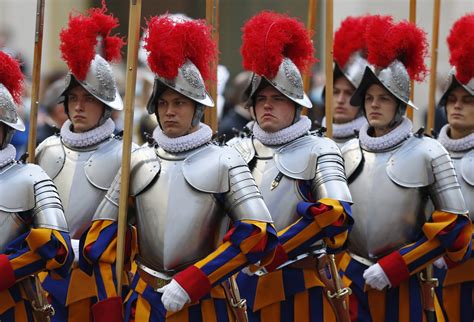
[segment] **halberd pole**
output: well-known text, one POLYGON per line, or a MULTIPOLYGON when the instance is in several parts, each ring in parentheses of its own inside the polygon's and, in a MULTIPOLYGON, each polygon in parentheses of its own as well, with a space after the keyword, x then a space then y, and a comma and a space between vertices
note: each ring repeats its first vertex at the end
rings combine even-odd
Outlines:
POLYGON ((122 279, 123 273, 126 230, 130 174, 131 149, 133 130, 133 116, 134 112, 133 108, 134 104, 138 54, 141 12, 141 0, 130 0, 130 7, 129 20, 127 60, 125 99, 125 115, 123 141, 120 195, 117 240, 117 258, 116 263, 117 293, 120 297, 123 282, 122 279))

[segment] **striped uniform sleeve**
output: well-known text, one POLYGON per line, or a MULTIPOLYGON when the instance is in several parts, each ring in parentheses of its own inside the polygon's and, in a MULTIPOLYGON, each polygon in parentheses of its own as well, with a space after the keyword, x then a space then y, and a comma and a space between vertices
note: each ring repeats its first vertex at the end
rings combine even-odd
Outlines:
POLYGON ((15 284, 19 280, 27 276, 46 270, 56 273, 63 277, 66 276, 73 261, 74 255, 70 250, 72 249, 69 234, 55 230, 46 228, 32 228, 9 243, 4 253, 0 255, 0 291, 6 290, 15 284))
POLYGON ((440 256, 445 255, 451 262, 460 262, 469 258, 471 249, 471 226, 470 219, 466 216, 440 211, 434 211, 430 219, 422 226, 423 236, 417 241, 389 254, 378 262, 381 266, 389 279, 392 286, 396 287, 410 276, 420 271, 440 256))
MULTIPOLYGON (((98 302, 92 306, 92 311, 95 321, 99 322, 104 321, 112 322, 117 321, 122 321, 122 297, 118 295, 116 290, 117 286, 116 265, 117 254, 116 250, 117 246, 117 240, 118 222, 111 220, 95 220, 87 231, 82 235, 80 248, 81 250, 79 266, 89 274, 93 273, 96 283, 98 298, 98 302)), ((126 231, 125 246, 125 259, 123 276, 122 280, 126 281, 128 277, 126 272, 130 270, 131 261, 135 255, 137 250, 137 239, 135 227, 129 226, 126 231)))
POLYGON ((327 251, 333 253, 340 251, 345 247, 348 235, 353 223, 350 204, 346 202, 325 198, 316 203, 305 202, 303 201, 298 204, 297 211, 301 217, 292 224, 278 232, 279 244, 275 252, 275 256, 270 264, 266 266, 267 271, 272 271, 277 267, 286 261, 308 251, 309 247, 318 240, 323 240, 327 246, 327 251))
POLYGON ((250 263, 254 263, 258 261, 274 249, 277 243, 277 239, 276 232, 272 224, 253 220, 235 221, 233 228, 226 235, 222 243, 216 250, 200 261, 174 276, 174 278, 185 290, 188 294, 192 303, 198 300, 210 291, 213 286, 217 285, 230 276, 239 271, 250 263))

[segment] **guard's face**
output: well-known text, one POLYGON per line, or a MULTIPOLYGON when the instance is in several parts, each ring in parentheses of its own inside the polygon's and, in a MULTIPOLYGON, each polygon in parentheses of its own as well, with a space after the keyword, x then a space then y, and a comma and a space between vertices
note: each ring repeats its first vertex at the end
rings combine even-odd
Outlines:
POLYGON ((466 132, 474 133, 474 96, 470 95, 465 89, 459 86, 449 92, 446 105, 448 122, 451 127, 459 131, 466 132))
POLYGON ((264 131, 272 133, 276 132, 289 126, 292 124, 296 110, 295 103, 271 86, 268 86, 257 93, 255 100, 255 112, 257 121, 259 125, 264 131))
POLYGON ((338 124, 347 123, 355 119, 357 115, 359 108, 355 107, 350 104, 350 99, 353 94, 355 90, 354 86, 344 77, 338 77, 334 83, 333 94, 333 117, 334 123, 338 124))
POLYGON ((73 131, 77 133, 86 132, 93 129, 98 126, 99 121, 104 112, 104 104, 89 93, 81 86, 76 86, 68 92, 67 98, 68 100, 69 117, 73 125, 73 131))
POLYGON ((389 126, 395 115, 398 103, 394 96, 392 95, 386 90, 381 86, 377 84, 373 84, 367 89, 365 96, 365 106, 366 116, 369 124, 373 127, 378 130, 385 131, 389 131, 389 126))
POLYGON ((194 101, 171 89, 166 89, 158 99, 156 113, 163 132, 166 135, 171 138, 179 137, 194 132, 198 128, 191 126, 195 110, 195 105, 194 101))

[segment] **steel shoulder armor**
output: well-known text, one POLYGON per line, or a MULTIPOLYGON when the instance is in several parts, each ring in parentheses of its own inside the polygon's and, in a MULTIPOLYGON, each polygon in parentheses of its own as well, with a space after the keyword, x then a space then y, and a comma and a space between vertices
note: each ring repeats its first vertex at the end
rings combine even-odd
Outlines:
POLYGON ((183 173, 186 180, 192 187, 199 191, 210 193, 225 194, 225 207, 233 220, 242 220, 247 219, 268 222, 272 222, 271 217, 266 208, 261 195, 246 163, 240 155, 233 149, 229 147, 222 147, 212 145, 197 152, 186 158, 183 164, 183 173))
POLYGON ((474 149, 468 151, 458 152, 450 152, 451 157, 455 168, 458 181, 460 185, 461 189, 466 205, 467 209, 472 220, 474 220, 474 158, 474 149))
POLYGON ((53 182, 39 166, 31 164, 25 164, 15 163, 2 170, 0 174, 0 213, 5 216, 10 217, 16 222, 15 227, 15 231, 3 232, 9 236, 13 233, 17 236, 27 228, 24 222, 18 215, 18 213, 31 212, 34 227, 55 229, 61 231, 68 231, 68 227, 64 215, 62 206, 57 192, 53 182))
POLYGON ((59 136, 52 136, 39 145, 37 151, 37 161, 40 166, 44 166, 45 170, 52 179, 57 187, 65 212, 72 238, 78 238, 90 224, 96 210, 112 183, 121 165, 122 141, 115 137, 111 137, 93 146, 81 148, 73 148, 64 144, 59 136))
MULTIPOLYGON (((157 157, 156 150, 145 143, 143 146, 133 151, 131 155, 130 174, 130 195, 136 196, 145 190, 160 172, 160 159, 157 157)), ((116 221, 118 217, 118 212, 121 178, 121 171, 119 170, 104 198, 98 207, 94 215, 93 220, 111 220, 116 221)))

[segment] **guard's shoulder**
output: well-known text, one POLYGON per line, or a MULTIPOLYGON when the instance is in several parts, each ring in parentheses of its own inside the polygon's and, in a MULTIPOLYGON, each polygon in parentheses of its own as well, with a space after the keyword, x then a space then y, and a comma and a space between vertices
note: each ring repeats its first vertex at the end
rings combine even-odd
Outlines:
POLYGON ((433 168, 440 162, 444 162, 450 159, 449 155, 445 148, 437 141, 431 138, 423 136, 414 136, 407 139, 397 151, 392 156, 388 161, 386 170, 389 177, 396 183, 405 187, 420 187, 427 186, 434 182, 433 168))
POLYGON ((65 151, 59 135, 54 135, 47 138, 37 146, 35 154, 36 156, 36 163, 40 165, 49 176, 53 179, 57 176, 62 169, 64 165, 65 161, 65 151))
POLYGON ((363 160, 363 156, 359 141, 359 139, 355 138, 345 143, 342 147, 341 150, 344 160, 344 162, 346 177, 349 178, 353 175, 363 160))
POLYGON ((341 156, 341 153, 336 143, 329 139, 318 135, 306 135, 284 145, 275 151, 275 162, 280 172, 291 178, 299 180, 312 180, 316 175, 316 170, 319 157, 331 154, 341 156))
POLYGON ((49 181, 51 180, 42 168, 34 164, 15 163, 1 175, 0 194, 0 210, 8 212, 18 212, 33 209, 35 205, 35 185, 45 181, 49 181))
POLYGON ((255 157, 255 149, 251 137, 235 137, 230 140, 226 143, 228 147, 229 146, 233 148, 241 155, 244 160, 248 163, 255 157))
POLYGON ((230 185, 229 174, 229 170, 241 166, 247 166, 247 164, 240 154, 234 149, 228 146, 221 146, 211 144, 191 154, 184 160, 183 167, 183 174, 187 182, 197 190, 210 193, 223 193, 229 191, 230 185))
POLYGON ((474 186, 474 149, 472 149, 464 155, 461 161, 461 170, 460 168, 462 178, 466 181, 469 185, 474 186))
POLYGON ((157 156, 155 148, 145 145, 134 150, 131 155, 130 176, 131 174, 131 185, 130 187, 132 195, 136 195, 143 191, 154 179, 159 173, 161 168, 160 160, 157 156))

